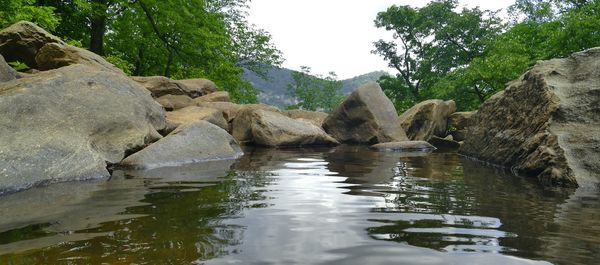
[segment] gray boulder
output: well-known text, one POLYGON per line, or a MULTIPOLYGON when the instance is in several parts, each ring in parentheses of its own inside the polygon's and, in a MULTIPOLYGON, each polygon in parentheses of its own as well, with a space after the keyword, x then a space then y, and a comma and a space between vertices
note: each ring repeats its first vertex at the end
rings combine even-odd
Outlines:
POLYGON ((339 106, 326 118, 323 124, 324 130, 340 142, 361 143, 375 144, 384 142, 403 141, 408 139, 400 126, 396 110, 391 101, 386 96, 376 82, 370 82, 357 89, 339 106))
POLYGON ((231 159, 235 159, 244 154, 234 139, 224 130, 211 123, 204 121, 199 121, 194 123, 178 127, 177 129, 165 137, 123 160, 119 165, 125 168, 144 169, 148 169, 169 166, 173 166, 204 161, 231 159))
POLYGON ((39 50, 35 57, 36 64, 38 69, 43 71, 62 67, 75 64, 82 64, 98 68, 101 70, 110 71, 124 75, 123 71, 107 61, 102 57, 90 51, 80 48, 68 45, 57 43, 48 43, 39 49, 39 50))
POLYGON ((309 122, 292 119, 280 113, 257 108, 250 106, 244 106, 238 113, 232 124, 232 134, 236 140, 242 144, 252 144, 266 146, 295 146, 318 145, 334 145, 339 143, 336 140, 323 131, 323 129, 309 122))
POLYGON ((7 63, 4 59, 2 55, 0 55, 0 82, 4 82, 16 79, 18 78, 18 73, 9 65, 7 63))
POLYGON ((12 81, 0 83, 0 147, 0 193, 10 192, 45 183, 105 177, 110 176, 106 165, 120 162, 127 153, 140 148, 161 137, 157 131, 165 127, 164 111, 150 96, 147 91, 134 82, 122 75, 82 65, 73 65, 53 70, 47 71, 12 81))
POLYGON ((456 111, 456 107, 455 102, 451 100, 447 101, 437 100, 427 100, 417 104, 405 112, 400 117, 400 123, 406 134, 410 140, 417 140, 428 141, 432 136, 445 137, 447 133, 447 121, 450 115, 456 111))
POLYGON ((33 68, 39 68, 35 59, 38 50, 48 43, 53 43, 66 44, 61 40, 33 23, 25 21, 20 21, 0 31, 0 54, 4 56, 5 60, 9 62, 18 61, 22 62, 33 68))
POLYGON ((600 180, 600 88, 600 47, 575 54, 567 58, 539 62, 530 70, 518 79, 510 83, 506 89, 487 100, 473 117, 464 143, 459 150, 462 154, 508 168, 519 174, 532 177, 547 185, 570 186, 580 186, 596 185, 600 180))
POLYGON ((196 98, 216 91, 217 89, 216 85, 212 81, 205 79, 172 80, 172 79, 162 76, 149 76, 145 77, 139 76, 132 77, 132 79, 142 85, 151 92, 153 97, 158 98, 167 95, 186 95, 192 98, 196 98))

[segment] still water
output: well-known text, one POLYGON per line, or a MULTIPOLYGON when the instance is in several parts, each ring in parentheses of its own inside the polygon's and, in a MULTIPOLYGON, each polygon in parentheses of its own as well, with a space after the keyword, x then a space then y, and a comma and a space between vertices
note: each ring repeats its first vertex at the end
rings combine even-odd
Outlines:
POLYGON ((563 190, 544 189, 534 182, 465 159, 454 153, 435 153, 425 156, 371 151, 359 146, 341 146, 333 148, 299 149, 247 149, 245 156, 236 161, 221 161, 147 171, 115 171, 110 181, 57 184, 0 197, 0 264, 549 264, 598 264, 600 260, 600 199, 598 187, 563 190))

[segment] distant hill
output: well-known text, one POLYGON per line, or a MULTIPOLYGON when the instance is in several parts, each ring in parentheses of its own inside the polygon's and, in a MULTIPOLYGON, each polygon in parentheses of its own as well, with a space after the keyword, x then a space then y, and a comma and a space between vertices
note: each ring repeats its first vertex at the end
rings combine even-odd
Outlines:
MULTIPOLYGON (((285 68, 278 68, 272 67, 267 72, 267 80, 246 69, 242 78, 252 83, 254 87, 260 90, 259 101, 266 104, 283 107, 297 103, 294 98, 288 95, 287 88, 293 81, 292 76, 293 70, 285 68)), ((342 80, 343 84, 342 91, 343 94, 349 94, 356 88, 365 82, 378 80, 380 76, 388 74, 386 71, 375 71, 369 73, 357 76, 346 80, 342 80)))

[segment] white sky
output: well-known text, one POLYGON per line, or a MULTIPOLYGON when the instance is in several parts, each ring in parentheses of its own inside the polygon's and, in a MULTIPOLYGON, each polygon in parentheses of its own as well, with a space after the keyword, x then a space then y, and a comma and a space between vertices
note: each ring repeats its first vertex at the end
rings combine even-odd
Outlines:
MULTIPOLYGON (((394 69, 389 69, 386 62, 379 56, 369 53, 374 47, 372 42, 382 39, 391 40, 391 33, 376 28, 373 22, 378 12, 384 11, 393 4, 422 6, 426 4, 428 0, 284 0, 250 0, 249 21, 271 33, 275 44, 283 53, 285 58, 284 67, 297 70, 303 65, 311 67, 313 73, 324 75, 330 71, 336 72, 340 80, 377 70, 386 70, 394 74, 394 69)), ((512 4, 515 0, 460 0, 461 6, 475 7, 479 6, 483 9, 495 10, 504 9, 512 4)))

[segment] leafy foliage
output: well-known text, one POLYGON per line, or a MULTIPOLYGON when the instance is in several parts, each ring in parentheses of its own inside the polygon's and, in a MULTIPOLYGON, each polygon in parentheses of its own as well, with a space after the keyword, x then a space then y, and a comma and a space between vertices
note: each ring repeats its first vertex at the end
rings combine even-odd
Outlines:
POLYGON ((295 97, 300 101, 295 105, 289 106, 290 109, 300 108, 306 110, 322 110, 328 112, 335 108, 342 102, 343 98, 340 94, 340 91, 343 85, 342 82, 337 80, 337 75, 331 71, 327 77, 317 76, 312 76, 310 67, 302 66, 300 72, 293 72, 292 75, 293 83, 288 85, 288 91, 291 96, 295 97))
POLYGON ((55 29, 59 23, 60 19, 54 14, 54 8, 46 6, 37 6, 35 0, 0 0, 0 29, 9 26, 18 21, 25 20, 33 22, 44 28, 51 30, 55 29))
POLYGON ((600 45, 600 0, 518 0, 509 9, 514 18, 511 24, 504 24, 496 17, 494 12, 476 9, 464 9, 460 12, 456 11, 456 0, 437 0, 421 8, 403 7, 392 6, 377 16, 376 25, 394 31, 397 41, 375 41, 375 53, 383 56, 398 73, 396 77, 385 77, 379 80, 381 86, 392 99, 399 111, 404 110, 419 101, 430 98, 455 99, 460 110, 475 110, 483 101, 504 88, 507 82, 517 78, 537 61, 558 57, 565 57, 575 52, 600 45))

